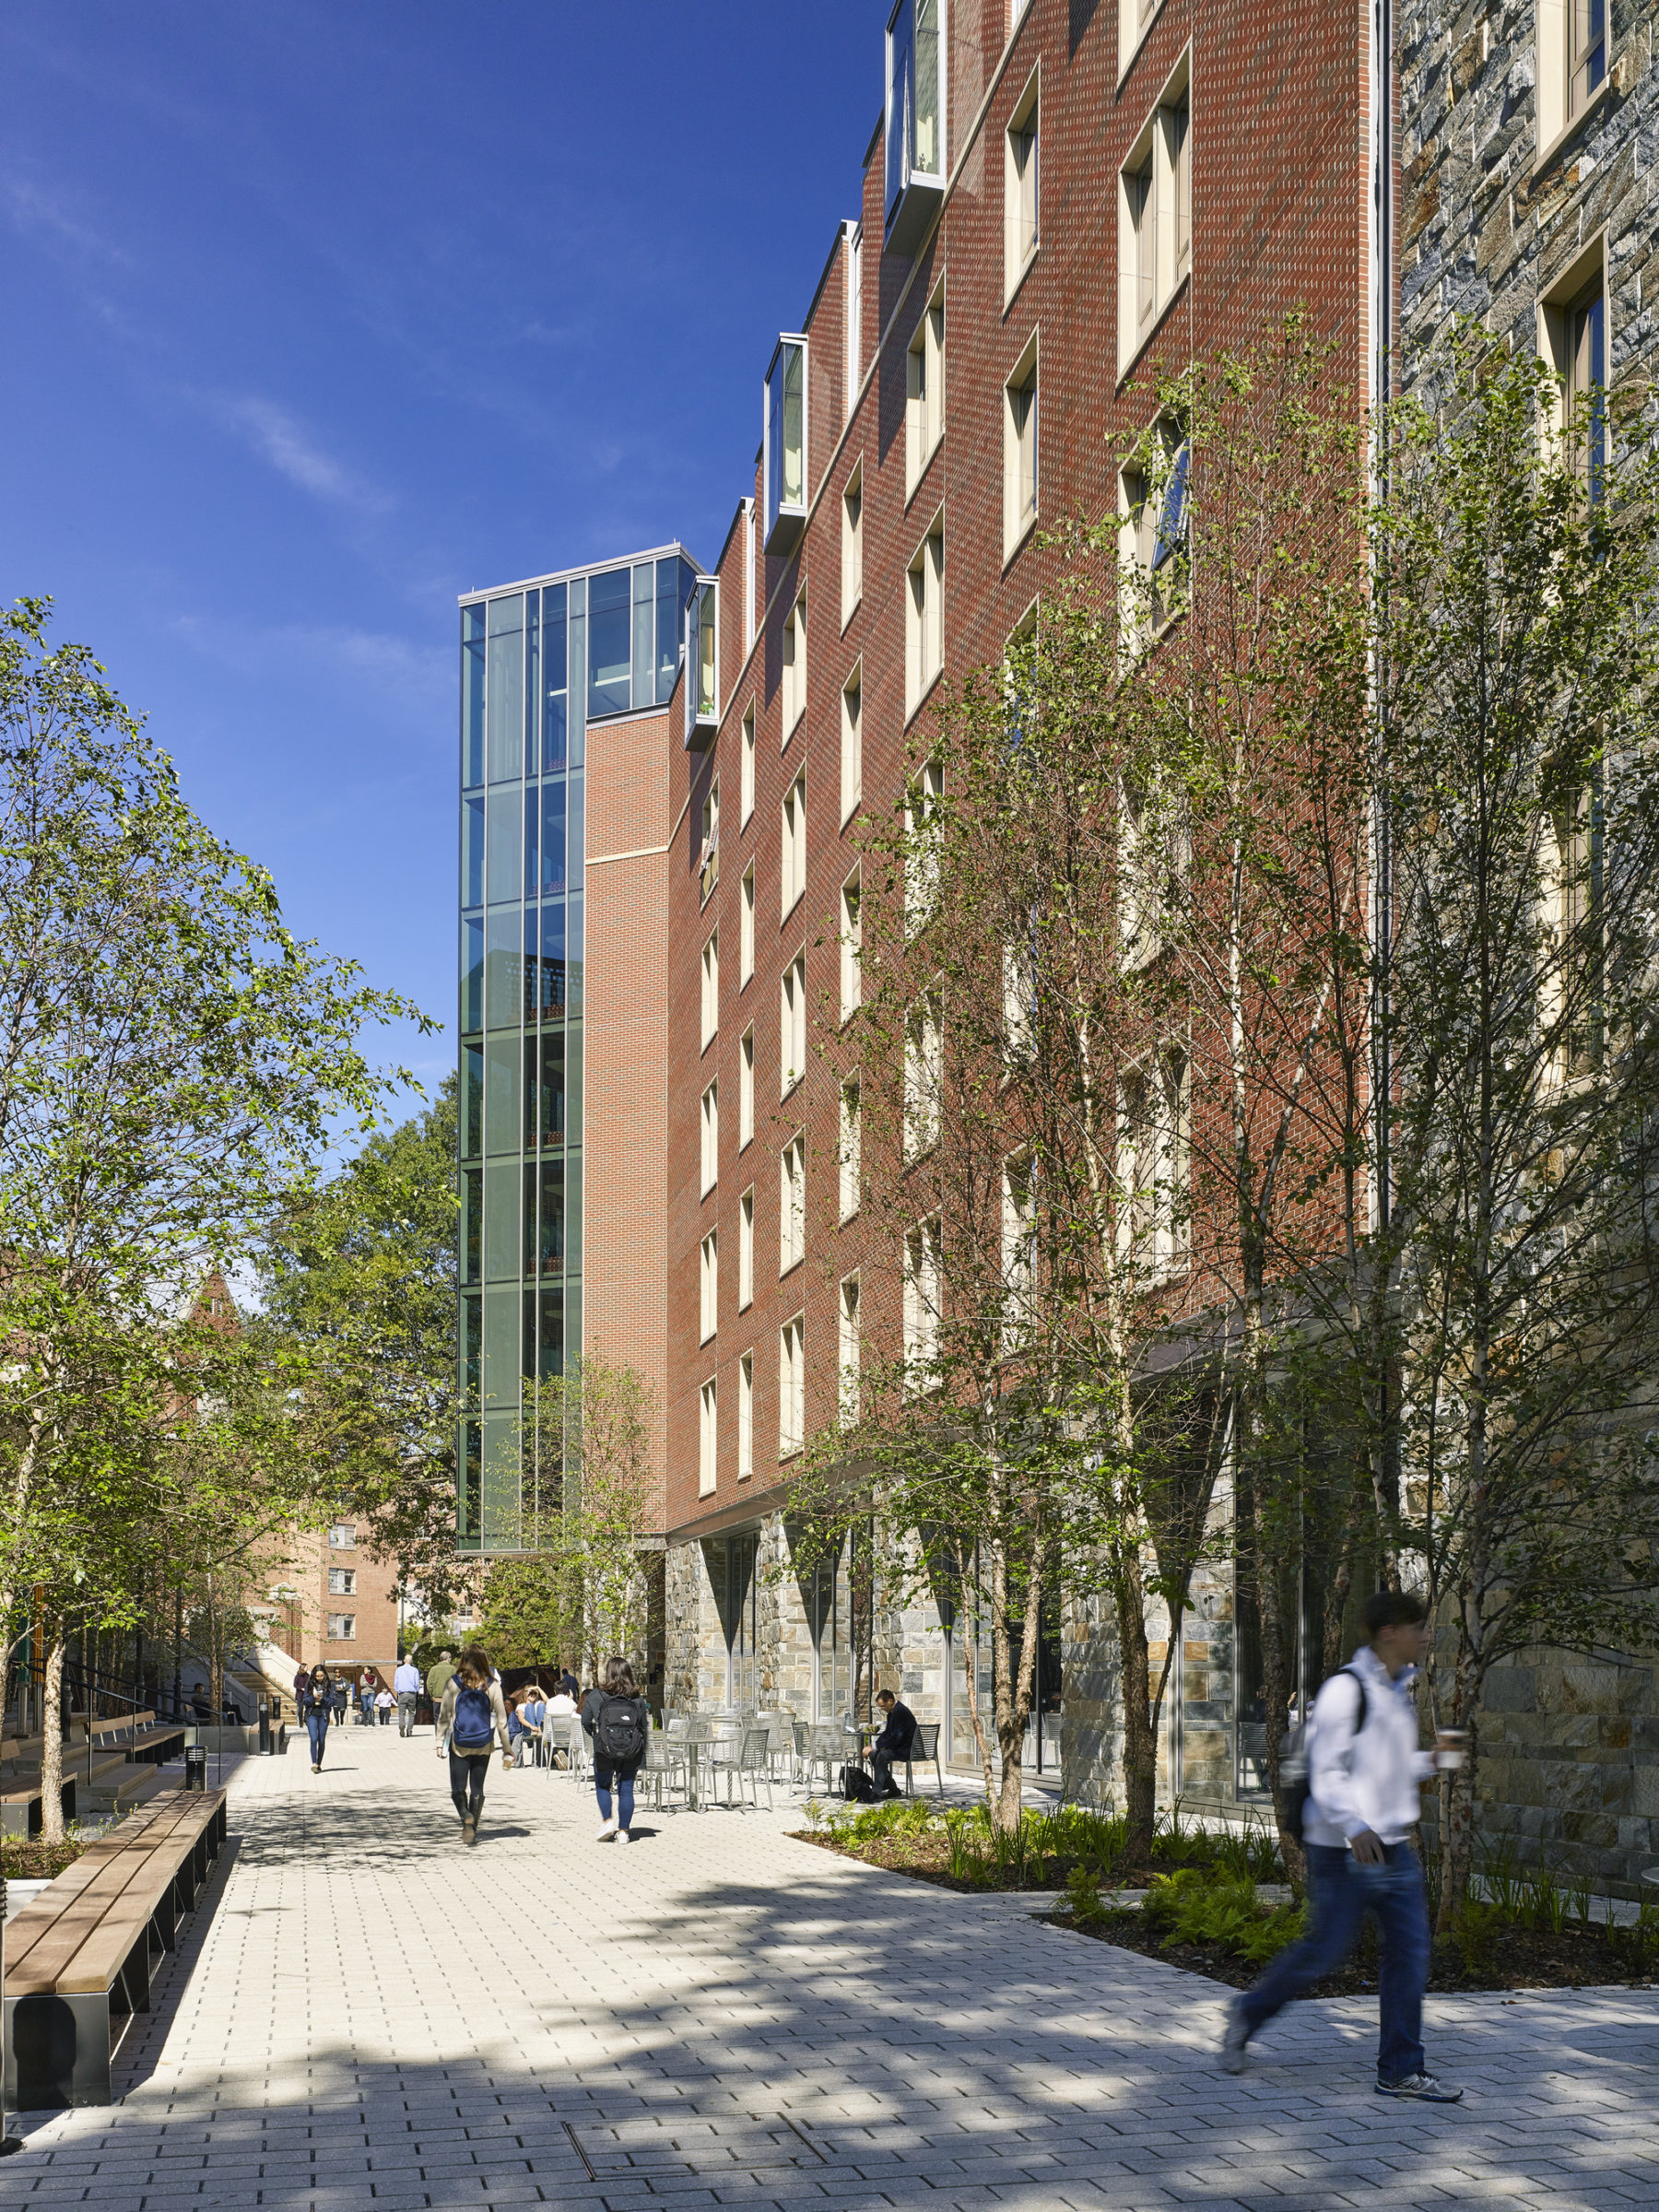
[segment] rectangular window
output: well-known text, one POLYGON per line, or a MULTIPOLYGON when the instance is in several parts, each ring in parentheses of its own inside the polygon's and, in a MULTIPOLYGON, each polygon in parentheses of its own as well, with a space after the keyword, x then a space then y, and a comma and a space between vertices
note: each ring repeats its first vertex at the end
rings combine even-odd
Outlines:
POLYGON ((782 649, 782 744, 786 747, 806 709, 807 653, 806 593, 802 593, 783 624, 782 649))
POLYGON ((331 1568, 328 1571, 328 1593, 334 1595, 355 1595, 356 1570, 331 1568))
POLYGON ((840 983, 841 1020, 844 1023, 861 1004, 862 972, 861 871, 855 868, 841 888, 840 957, 840 983))
POLYGON ((718 1080, 709 1085, 702 1094, 700 1111, 700 1149, 701 1192, 705 1196, 717 1179, 719 1134, 718 1080))
POLYGON ((802 1262, 805 1253, 805 1141, 798 1137, 785 1147, 781 1158, 780 1192, 780 1276, 785 1274, 802 1262))
POLYGON ((746 826, 755 808, 755 776, 756 734, 755 710, 752 702, 746 711, 741 724, 740 806, 740 828, 746 826))
POLYGON ((707 940, 701 956, 701 1047, 705 1051, 716 1033, 719 1016, 719 933, 717 928, 707 940))
POLYGON ((737 1479, 742 1482, 753 1476, 753 1441, 754 1356, 752 1350, 742 1354, 738 1365, 738 1405, 737 1479))
POLYGON ((1004 557, 1006 560, 1036 522, 1038 502, 1038 340, 1034 333, 1004 390, 1004 557))
POLYGON ((1608 80, 1607 0, 1536 0, 1536 52, 1537 153, 1546 152, 1561 134, 1588 112, 1608 80))
POLYGON ((909 501, 944 434, 945 298, 941 284, 927 305, 907 354, 906 462, 906 498, 909 501))
POLYGON ((841 692, 841 821, 843 828, 862 801, 862 661, 856 664, 841 692))
POLYGON ((803 1449, 805 1434, 804 1316, 796 1316, 780 1330, 779 1418, 779 1455, 782 1460, 803 1449))
POLYGON ((699 1495, 703 1498, 715 1492, 717 1478, 717 1378, 711 1378, 700 1386, 700 1397, 699 1466, 699 1495))
POLYGON ((788 554, 798 540, 806 514, 807 344, 804 335, 781 336, 765 382, 763 410, 762 482, 765 495, 765 552, 777 555, 788 554))
POLYGON ((861 1092, 859 1077, 853 1075, 841 1085, 839 1119, 840 1220, 846 1223, 857 1211, 861 1201, 861 1092))
POLYGON ((328 1621, 327 1632, 328 1640, 333 1641, 354 1641, 356 1637, 356 1616, 350 1613, 330 1613, 327 1618, 328 1621))
POLYGON ((1189 445, 1181 425, 1164 415, 1149 429, 1133 461, 1121 476, 1120 511, 1127 520, 1125 548, 1132 572, 1126 579, 1132 602, 1124 622, 1128 635, 1145 643, 1157 637, 1184 604, 1188 525, 1189 445))
POLYGON ((747 1309, 754 1300, 754 1232, 755 1194, 752 1186, 743 1195, 740 1204, 740 1230, 738 1299, 739 1312, 747 1309))
POLYGON ((355 1548, 357 1544, 356 1524, 337 1524, 331 1526, 328 1533, 328 1542, 331 1548, 355 1548))
POLYGON ((588 718, 628 712, 631 702, 632 646, 632 589, 630 570, 625 568, 591 577, 588 581, 588 718))
POLYGON ((1605 241, 1598 237, 1567 269, 1540 303, 1541 344, 1558 374, 1561 395, 1557 432, 1593 502, 1603 495, 1607 452, 1606 387, 1608 371, 1605 241))
POLYGON ((1003 1198, 1003 1274, 1006 1298, 1005 1343, 1009 1349, 1029 1335, 1032 1297, 1036 1285, 1036 1189, 1032 1164, 1028 1156, 1010 1159, 1005 1166, 1003 1198))
POLYGON ((700 1278, 700 1342, 706 1342, 716 1334, 718 1324, 718 1252, 717 1230, 712 1230, 701 1240, 700 1278))
POLYGON ((840 1286, 839 1312, 839 1414, 842 1428, 854 1427, 859 1418, 860 1346, 860 1278, 856 1274, 843 1279, 840 1286))
POLYGON ((705 904, 718 882, 719 862, 720 794, 718 778, 713 778, 702 805, 700 826, 700 837, 699 863, 700 901, 705 904))
POLYGON ((906 1234, 902 1304, 903 1349, 909 1388, 924 1391, 935 1382, 939 1349, 941 1236, 939 1217, 934 1215, 919 1223, 906 1234))
POLYGON ((806 890, 806 855, 805 796, 805 775, 803 771, 782 801, 781 815, 781 919, 786 918, 806 890))
POLYGON ((906 579, 906 720, 913 716, 941 672, 943 638, 942 604, 944 553, 943 512, 935 519, 910 563, 906 579))
POLYGON ((785 969, 781 983, 780 1014, 780 1096, 786 1096, 806 1073, 806 984, 805 954, 801 955, 785 969))
POLYGON ((1005 140, 1005 303, 1013 297, 1038 247, 1038 180, 1039 78, 1034 72, 1010 119, 1005 140))
POLYGON ((696 728, 711 729, 718 723, 718 582, 712 578, 700 579, 688 602, 687 613, 687 667, 688 737, 696 728))
POLYGON ((1189 272, 1191 260, 1191 147, 1189 63, 1184 56, 1171 76, 1120 173, 1120 266, 1119 365, 1122 371, 1143 344, 1189 272))
POLYGON ((925 762, 906 794, 905 921, 907 936, 912 935, 930 919, 936 897, 938 875, 937 812, 942 794, 942 768, 938 762, 925 762))
POLYGON ((854 467, 842 496, 841 569, 841 625, 843 629, 861 601, 863 579, 862 463, 854 467))
POLYGON ((740 1151, 753 1140, 755 1122, 754 1107, 755 1092, 755 1047, 753 1024, 745 1030, 740 1043, 739 1067, 740 1086, 738 1147, 740 1151))
POLYGON ((740 991, 753 978, 755 964, 755 866, 751 860, 740 881, 740 991))
POLYGON ((1124 1077, 1118 1095, 1119 1253, 1131 1275, 1154 1281, 1167 1276, 1183 1261, 1187 1247, 1189 1068, 1183 1053, 1166 1051, 1124 1077))
POLYGON ((1036 994, 1035 951, 1030 943, 1005 944, 1003 957, 1004 1056, 1012 1065, 1028 1056, 1032 1047, 1036 994))
POLYGON ((904 1061, 903 1159, 907 1167, 938 1141, 942 1080, 942 1045, 939 999, 932 993, 924 994, 911 1009, 906 1021, 904 1061))

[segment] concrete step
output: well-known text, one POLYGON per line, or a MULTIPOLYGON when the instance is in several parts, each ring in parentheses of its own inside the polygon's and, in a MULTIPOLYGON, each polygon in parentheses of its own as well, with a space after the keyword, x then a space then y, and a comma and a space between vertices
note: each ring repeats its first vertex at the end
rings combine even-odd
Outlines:
POLYGON ((156 1766, 123 1765, 119 1779, 111 1776, 80 1792, 90 1813, 96 1817, 125 1813, 165 1788, 177 1786, 177 1779, 156 1766))

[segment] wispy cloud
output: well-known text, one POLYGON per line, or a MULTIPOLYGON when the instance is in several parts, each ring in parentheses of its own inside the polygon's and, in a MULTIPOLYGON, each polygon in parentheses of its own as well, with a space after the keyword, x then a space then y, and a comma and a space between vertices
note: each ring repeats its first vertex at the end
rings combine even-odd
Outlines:
POLYGON ((263 395, 211 393, 198 395, 218 419, 284 478, 320 501, 359 516, 382 515, 395 504, 392 498, 325 450, 294 413, 263 395))
POLYGON ((435 700, 446 703, 453 683, 453 657, 446 650, 390 632, 337 625, 290 624, 264 626, 193 615, 174 616, 172 628, 194 651, 243 675, 269 678, 306 666, 354 680, 380 699, 429 710, 435 700))
POLYGON ((44 248, 57 260, 110 270, 129 270, 135 266, 132 256, 100 231, 61 194, 38 181, 14 173, 0 177, 0 203, 14 229, 44 248))

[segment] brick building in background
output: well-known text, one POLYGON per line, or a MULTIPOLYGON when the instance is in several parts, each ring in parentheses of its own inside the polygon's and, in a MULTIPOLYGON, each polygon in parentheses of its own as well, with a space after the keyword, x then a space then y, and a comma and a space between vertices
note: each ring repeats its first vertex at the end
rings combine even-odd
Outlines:
POLYGON ((284 1557, 273 1561, 265 1601, 251 1607, 257 1618, 267 1616, 270 1641, 307 1666, 317 1664, 355 1676, 369 1665, 389 1681, 397 1663, 400 1613, 395 1566, 359 1546, 359 1524, 345 1519, 320 1532, 297 1533, 289 1541, 284 1557))
MULTIPOLYGON (((865 153, 860 213, 838 230, 815 296, 766 369, 761 454, 692 626, 697 673, 671 796, 669 1077, 667 1703, 781 1702, 806 1718, 865 1711, 877 1683, 900 1688, 921 1719, 942 1721, 946 1757, 971 1755, 965 1685, 948 1618, 888 1611, 852 1547, 835 1571, 787 1572, 786 1486, 802 1441, 830 1422, 862 1335, 899 1338, 897 1272, 843 1189, 838 1159, 856 1110, 856 1067, 831 1065, 807 1044, 820 1004, 841 994, 839 939, 857 912, 853 825, 860 810, 891 817, 937 684, 998 660, 1053 574, 1040 532, 1069 515, 1128 512, 1135 488, 1119 477, 1114 442, 1154 427, 1147 371, 1259 338, 1297 305, 1337 345, 1342 377, 1364 394, 1390 334, 1375 274, 1386 251, 1365 15, 1352 7, 1123 0, 1116 9, 1049 0, 900 0, 887 29, 884 112, 865 153)), ((1230 1581, 1206 1608, 1212 1640, 1173 1680, 1171 1787, 1232 1799, 1239 1773, 1230 1581)), ((1111 1672, 1063 1640, 1057 1613, 1044 1644, 1030 1766, 1065 1775, 1073 1794, 1109 1788, 1111 1672)))

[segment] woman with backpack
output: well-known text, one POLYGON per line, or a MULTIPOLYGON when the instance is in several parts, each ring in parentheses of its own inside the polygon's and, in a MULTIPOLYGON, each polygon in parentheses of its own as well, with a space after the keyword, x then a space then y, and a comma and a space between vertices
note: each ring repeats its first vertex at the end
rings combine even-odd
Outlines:
POLYGON ((512 1765, 512 1751, 500 1687, 488 1656, 477 1646, 465 1650, 443 1696, 437 1721, 438 1756, 448 1755, 452 1797, 461 1819, 464 1843, 470 1847, 476 1843, 488 1760, 499 1737, 505 1763, 512 1765))
POLYGON ((617 1655, 606 1662, 604 1687, 590 1690, 582 1710, 582 1727, 593 1740, 594 1783, 602 1823, 598 1840, 628 1844, 633 1811, 634 1783, 648 1741, 649 1710, 626 1659, 617 1655), (616 1812, 612 1807, 612 1784, 616 1789, 616 1812))
POLYGON ((320 1772, 333 1701, 333 1688, 326 1670, 319 1664, 312 1668, 297 1693, 297 1703, 310 1737, 313 1773, 320 1772))

